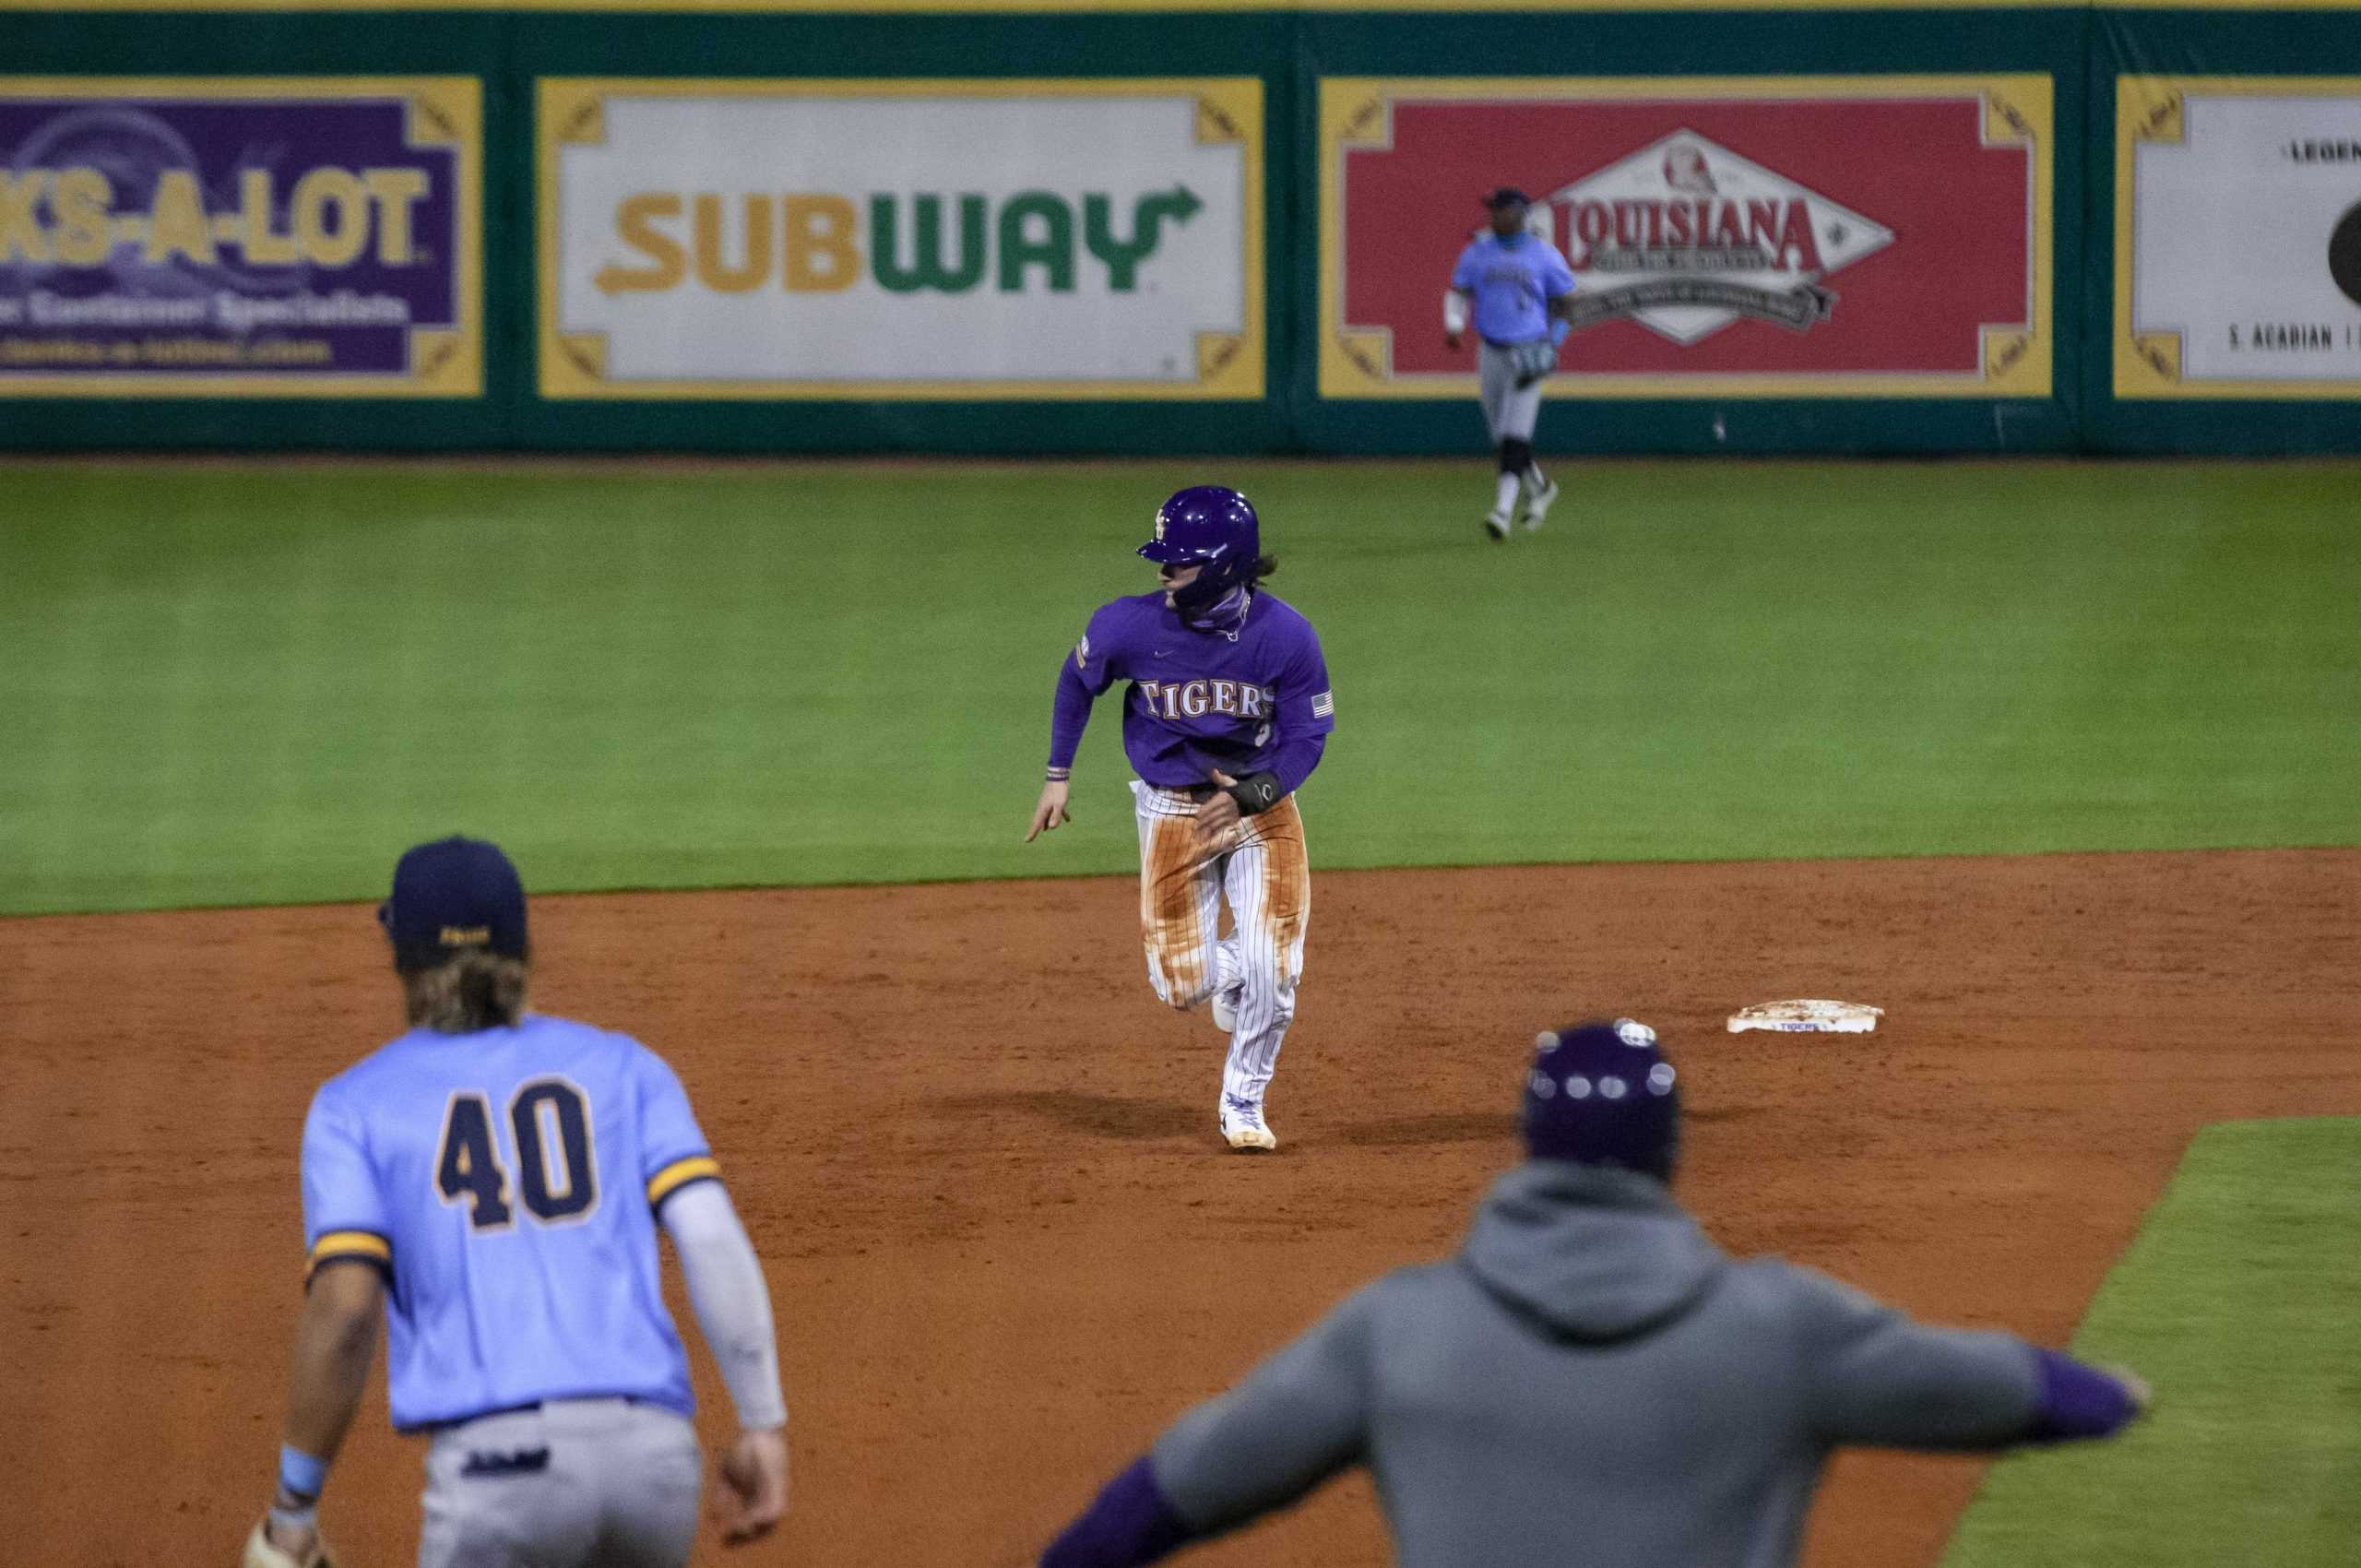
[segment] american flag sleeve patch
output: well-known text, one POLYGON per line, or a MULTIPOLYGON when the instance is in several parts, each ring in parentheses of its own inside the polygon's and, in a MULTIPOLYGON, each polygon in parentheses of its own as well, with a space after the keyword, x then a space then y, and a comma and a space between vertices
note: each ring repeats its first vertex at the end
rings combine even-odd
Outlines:
POLYGON ((1312 699, 1311 709, 1313 718, 1333 718, 1335 705, 1332 692, 1323 692, 1312 699))

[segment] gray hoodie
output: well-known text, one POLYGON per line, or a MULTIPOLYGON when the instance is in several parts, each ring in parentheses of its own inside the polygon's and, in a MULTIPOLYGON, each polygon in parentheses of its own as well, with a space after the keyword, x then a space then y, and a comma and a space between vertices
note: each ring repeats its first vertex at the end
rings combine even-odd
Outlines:
POLYGON ((1193 1529, 1209 1535, 1294 1501, 1333 1474, 1358 1464, 1372 1470, 1404 1568, 1782 1568, 1795 1561, 1808 1504, 1830 1450, 1840 1444, 1983 1450, 2028 1436, 2041 1396, 2034 1348, 2007 1336, 1926 1327, 1821 1275, 1772 1258, 1735 1261, 1719 1251, 1655 1180, 1623 1171, 1536 1159, 1502 1176, 1484 1202, 1460 1257, 1393 1274, 1359 1290, 1232 1390, 1180 1418, 1154 1445, 1151 1470, 1170 1507, 1193 1529))

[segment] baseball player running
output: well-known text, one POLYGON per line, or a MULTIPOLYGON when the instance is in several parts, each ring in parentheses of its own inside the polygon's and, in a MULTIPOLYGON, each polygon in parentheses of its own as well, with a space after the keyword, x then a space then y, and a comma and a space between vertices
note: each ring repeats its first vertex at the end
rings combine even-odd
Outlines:
POLYGON ((1048 773, 1026 841, 1067 822, 1071 766, 1096 698, 1120 679, 1132 683, 1123 706, 1123 745, 1132 766, 1141 856, 1141 921, 1149 979, 1159 1000, 1184 1011, 1210 999, 1215 1024, 1231 1036, 1216 1120, 1231 1149, 1273 1150, 1277 1141, 1264 1112, 1264 1099, 1295 1005, 1310 907, 1308 861, 1294 793, 1318 765, 1333 723, 1333 698, 1319 640, 1304 616, 1260 587, 1277 563, 1261 552, 1258 515, 1241 493, 1220 486, 1196 486, 1175 493, 1157 513, 1154 536, 1137 553, 1157 564, 1163 588, 1100 606, 1058 677, 1048 773), (1228 938, 1218 934, 1225 895, 1236 927, 1228 938))
POLYGON ((400 859, 381 920, 390 937, 410 1028, 317 1090, 304 1129, 301 1168, 310 1277, 293 1357, 276 1500, 247 1539, 245 1568, 299 1568, 325 1562, 315 1504, 364 1389, 381 1308, 387 1323, 391 1419, 397 1431, 429 1435, 421 1568, 674 1568, 687 1562, 695 1530, 701 1467, 684 1351, 662 1300, 656 1234, 659 1222, 677 1248, 691 1302, 737 1409, 742 1431, 721 1466, 724 1538, 742 1542, 770 1530, 786 1508, 787 1451, 768 1288, 679 1080, 663 1060, 630 1038, 524 1010, 528 951, 525 896, 515 868, 494 845, 456 837, 415 847, 400 859))
POLYGON ((1577 1562, 1588 1568, 1777 1568, 1796 1562, 1809 1497, 1837 1444, 1969 1451, 2114 1434, 2145 1408, 2145 1387, 2008 1336, 1925 1326, 1823 1276, 1770 1257, 1738 1261, 1720 1253, 1669 1194, 1679 1117, 1677 1078, 1650 1029, 1627 1019, 1542 1034, 1522 1093, 1526 1161, 1495 1183, 1456 1259, 1397 1272, 1364 1288, 1228 1392, 1184 1414, 1042 1554, 1041 1568, 1132 1568, 1299 1500, 1330 1476, 1359 1464, 1372 1471, 1402 1568, 1517 1568, 1577 1562))
POLYGON ((1504 186, 1488 196, 1491 231, 1469 242, 1454 266, 1443 307, 1446 344, 1458 350, 1472 315, 1480 341, 1478 355, 1481 404, 1490 439, 1498 447, 1500 469, 1494 506, 1483 523, 1495 542, 1507 540, 1522 496, 1522 519, 1527 530, 1538 529, 1560 490, 1535 463, 1532 447, 1545 378, 1556 366, 1557 349, 1569 329, 1564 316, 1576 281, 1567 262, 1548 239, 1526 229, 1529 200, 1522 190, 1504 186))

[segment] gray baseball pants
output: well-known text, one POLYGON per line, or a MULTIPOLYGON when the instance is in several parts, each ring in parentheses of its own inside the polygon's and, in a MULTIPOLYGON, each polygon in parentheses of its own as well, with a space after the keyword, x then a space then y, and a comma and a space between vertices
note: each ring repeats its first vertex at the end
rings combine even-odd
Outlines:
POLYGON ((1505 439, 1532 440, 1542 398, 1543 384, 1540 380, 1519 390, 1509 350, 1486 341, 1478 341, 1480 398, 1490 438, 1495 445, 1505 439))
POLYGON ((607 1398, 550 1402, 530 1409, 489 1416, 436 1432, 429 1448, 419 1568, 684 1568, 696 1533, 702 1467, 700 1450, 691 1422, 661 1407, 607 1398))

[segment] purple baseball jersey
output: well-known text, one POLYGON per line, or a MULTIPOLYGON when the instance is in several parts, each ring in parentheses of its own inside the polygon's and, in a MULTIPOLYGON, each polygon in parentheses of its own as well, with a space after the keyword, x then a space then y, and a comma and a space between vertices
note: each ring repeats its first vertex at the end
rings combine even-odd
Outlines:
MULTIPOLYGON (((1109 602, 1095 612, 1070 661, 1087 695, 1095 699, 1120 679, 1133 682, 1124 707, 1123 740, 1126 755, 1140 778, 1152 785, 1180 789, 1205 783, 1216 767, 1236 778, 1266 767, 1283 742, 1328 734, 1334 728, 1334 704, 1323 652, 1311 625, 1298 611, 1274 596, 1257 591, 1236 635, 1192 629, 1167 603, 1161 589, 1109 602)), ((1072 764, 1073 746, 1060 734, 1050 760, 1056 767, 1072 764)))

